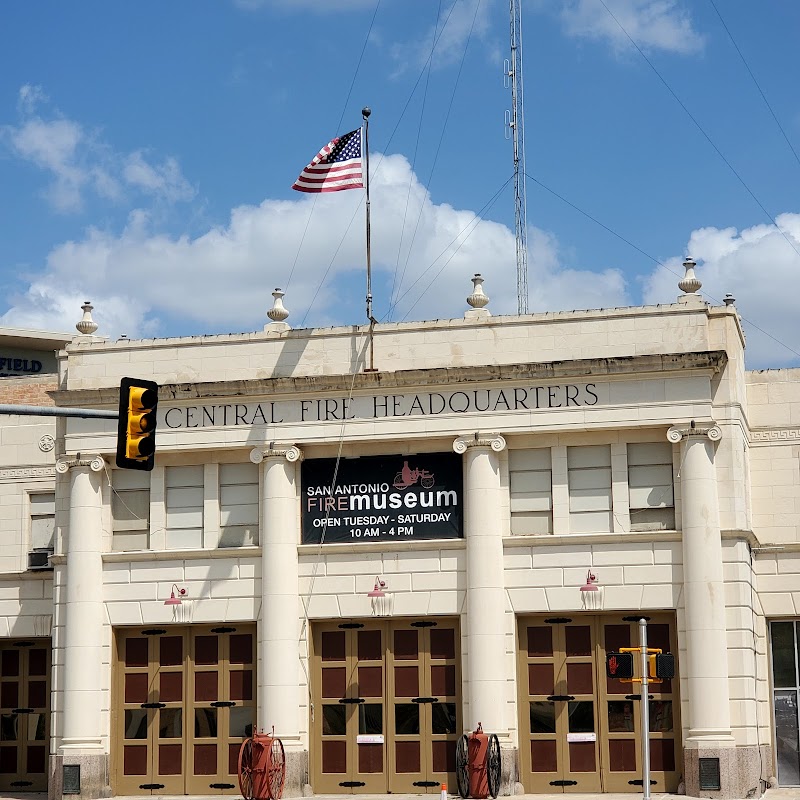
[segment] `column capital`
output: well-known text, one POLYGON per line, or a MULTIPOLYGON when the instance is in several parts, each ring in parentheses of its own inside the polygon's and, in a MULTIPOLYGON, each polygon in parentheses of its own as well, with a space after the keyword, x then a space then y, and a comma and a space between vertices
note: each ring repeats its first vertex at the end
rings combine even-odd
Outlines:
POLYGON ((56 471, 61 474, 66 474, 71 468, 80 467, 88 467, 95 472, 101 472, 106 466, 106 461, 99 455, 94 455, 87 457, 83 457, 79 454, 75 457, 69 457, 63 456, 57 459, 55 466, 56 471))
POLYGON ((258 464, 267 459, 274 458, 284 458, 291 463, 302 461, 303 457, 302 451, 295 445, 276 443, 272 442, 263 447, 257 447, 252 449, 249 457, 251 462, 258 464))
POLYGON ((717 442, 721 440, 723 434, 719 426, 713 423, 701 425, 692 425, 675 425, 669 428, 666 435, 667 440, 673 444, 689 438, 707 438, 713 442, 717 442))
POLYGON ((506 441, 503 436, 495 433, 485 433, 475 432, 474 434, 466 435, 462 435, 455 439, 453 443, 453 449, 456 453, 463 454, 469 449, 474 448, 489 448, 496 452, 502 452, 506 447, 506 441))

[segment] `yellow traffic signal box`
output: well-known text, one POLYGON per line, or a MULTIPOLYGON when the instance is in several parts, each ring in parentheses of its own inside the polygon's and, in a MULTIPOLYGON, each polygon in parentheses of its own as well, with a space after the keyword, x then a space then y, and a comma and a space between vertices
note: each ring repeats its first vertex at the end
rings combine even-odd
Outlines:
POLYGON ((117 440, 116 465, 121 468, 151 471, 154 467, 155 441, 157 421, 156 416, 158 400, 158 384, 152 381, 132 378, 123 378, 120 385, 118 436, 117 440))

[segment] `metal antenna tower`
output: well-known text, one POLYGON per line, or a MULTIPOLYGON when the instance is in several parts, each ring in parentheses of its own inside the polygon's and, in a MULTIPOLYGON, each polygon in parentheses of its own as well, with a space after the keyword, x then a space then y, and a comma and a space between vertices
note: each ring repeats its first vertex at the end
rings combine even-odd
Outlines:
POLYGON ((523 50, 522 45, 522 19, 521 8, 522 0, 510 0, 510 28, 511 58, 505 60, 504 86, 511 89, 512 101, 512 109, 506 112, 506 138, 513 139, 515 224, 517 277, 518 314, 528 314, 527 245, 527 222, 526 177, 524 134, 523 50))

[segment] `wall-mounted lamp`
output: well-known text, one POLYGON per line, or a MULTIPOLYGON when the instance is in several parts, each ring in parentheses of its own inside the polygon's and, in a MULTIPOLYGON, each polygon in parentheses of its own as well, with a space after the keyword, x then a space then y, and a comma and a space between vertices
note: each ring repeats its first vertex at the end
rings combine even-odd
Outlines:
POLYGON ((583 610, 594 610, 602 608, 602 591, 595 575, 589 569, 585 584, 580 587, 582 606, 583 610))
POLYGON ((376 576, 374 586, 367 594, 371 602, 373 616, 387 616, 390 612, 390 599, 385 591, 387 584, 378 576, 376 576))
POLYGON ((170 606, 177 606, 182 604, 182 597, 186 595, 187 591, 185 588, 179 588, 177 584, 173 584, 170 598, 164 601, 164 604, 170 606))

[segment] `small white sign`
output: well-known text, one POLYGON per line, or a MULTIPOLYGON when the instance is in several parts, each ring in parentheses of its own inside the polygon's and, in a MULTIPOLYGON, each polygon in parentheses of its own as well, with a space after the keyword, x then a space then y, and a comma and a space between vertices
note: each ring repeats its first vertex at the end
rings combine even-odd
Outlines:
POLYGON ((567 733, 567 743, 580 742, 596 742, 596 733, 567 733))
POLYGON ((380 734, 373 735, 357 735, 357 744, 384 744, 384 735, 380 734))

